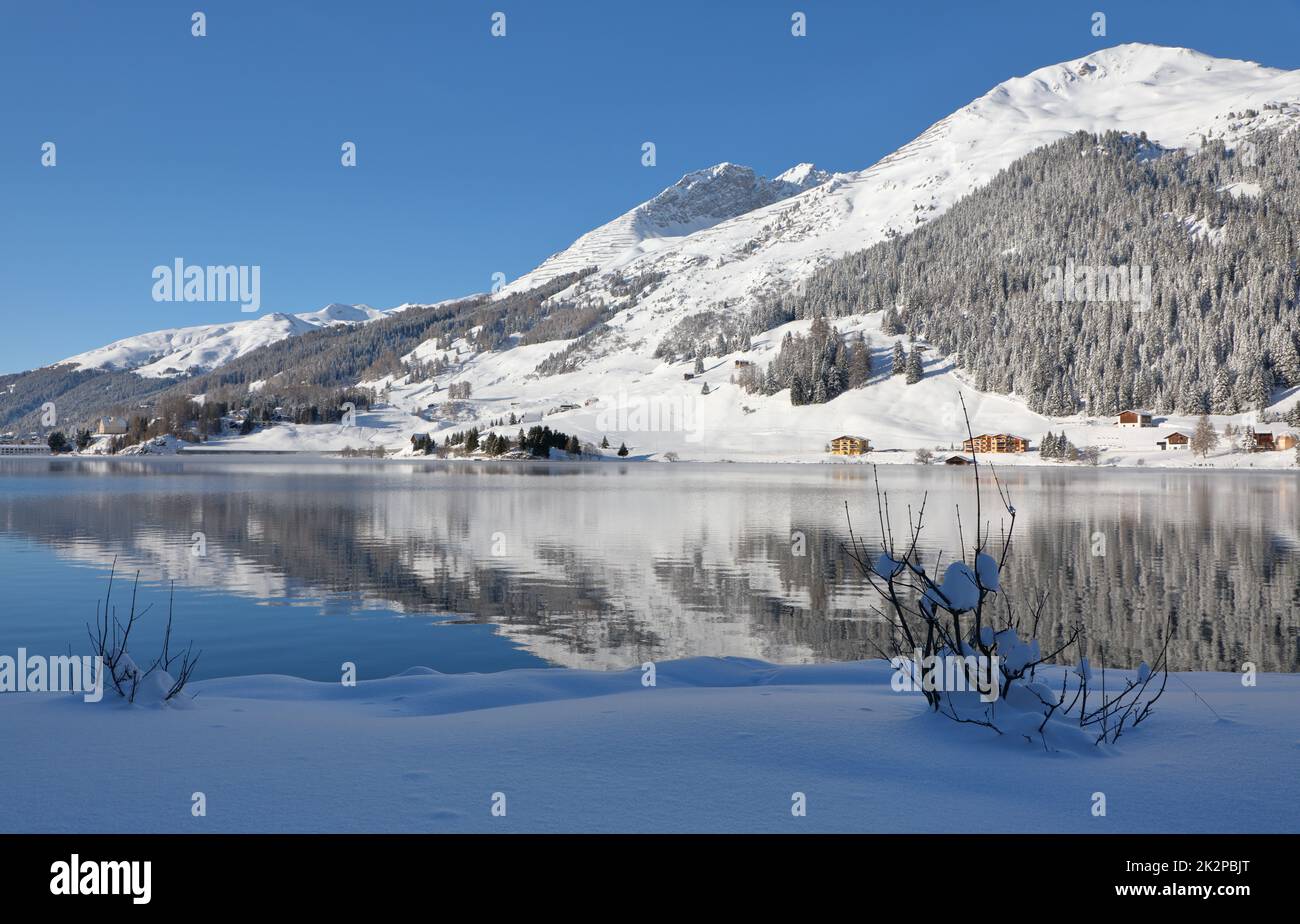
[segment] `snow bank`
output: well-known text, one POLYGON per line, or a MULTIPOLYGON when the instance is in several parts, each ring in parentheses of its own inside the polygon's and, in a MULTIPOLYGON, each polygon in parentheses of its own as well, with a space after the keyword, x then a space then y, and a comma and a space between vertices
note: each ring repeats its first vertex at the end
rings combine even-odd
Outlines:
POLYGON ((195 682, 195 708, 181 711, 49 695, 0 695, 0 766, 8 796, 0 802, 0 829, 11 831, 1077 831, 1293 831, 1300 827, 1295 675, 1261 675, 1257 687, 1244 687, 1235 674, 1182 674, 1172 681, 1155 717, 1115 747, 1049 755, 1040 748, 927 713, 920 694, 892 692, 884 661, 785 666, 741 659, 693 659, 657 664, 654 687, 643 686, 641 668, 608 673, 557 669, 450 675, 419 669, 349 687, 273 675, 195 682), (807 818, 790 813, 796 791, 807 796, 807 818), (1106 793, 1107 816, 1092 816, 1093 793, 1106 793), (190 814, 195 792, 206 796, 207 816, 190 814), (506 817, 491 815, 492 796, 506 796, 506 817))

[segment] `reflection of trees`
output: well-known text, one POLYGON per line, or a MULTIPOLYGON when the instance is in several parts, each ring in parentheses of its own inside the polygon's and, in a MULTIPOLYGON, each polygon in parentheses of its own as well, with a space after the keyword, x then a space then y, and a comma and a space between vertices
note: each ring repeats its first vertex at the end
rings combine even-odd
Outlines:
MULTIPOLYGON (((756 656, 774 660, 849 659, 873 655, 886 630, 866 614, 868 596, 839 549, 845 534, 840 498, 861 499, 862 476, 830 478, 814 486, 787 483, 768 490, 761 507, 742 488, 678 497, 668 490, 640 491, 637 480, 614 472, 595 485, 606 495, 590 497, 586 485, 552 478, 501 479, 484 470, 463 473, 454 482, 418 467, 397 478, 368 478, 347 466, 303 476, 277 475, 276 490, 242 482, 217 468, 212 471, 114 480, 108 493, 88 479, 69 480, 66 491, 0 497, 0 527, 64 548, 91 548, 107 562, 117 552, 156 564, 164 577, 257 594, 256 574, 271 574, 303 595, 378 599, 402 611, 453 613, 466 620, 494 623, 538 654, 560 664, 605 666, 702 653, 756 656), (204 531, 214 565, 196 572, 188 553, 191 531, 204 531), (500 529, 509 536, 510 555, 493 557, 485 537, 500 529), (792 554, 793 529, 804 532, 804 555, 792 554)), ((1248 659, 1264 670, 1299 671, 1300 573, 1295 538, 1275 534, 1279 510, 1295 509, 1295 485, 1277 480, 1147 476, 1137 492, 1107 472, 1091 492, 1052 473, 1015 476, 1013 486, 1027 515, 1004 578, 1018 608, 1047 593, 1043 639, 1061 638, 1070 624, 1082 621, 1094 663, 1128 667, 1155 651, 1168 612, 1177 618, 1170 659, 1174 669, 1234 669, 1248 659), (1091 555, 1093 533, 1105 537, 1106 555, 1091 555)), ((935 491, 962 484, 945 472, 935 491)))

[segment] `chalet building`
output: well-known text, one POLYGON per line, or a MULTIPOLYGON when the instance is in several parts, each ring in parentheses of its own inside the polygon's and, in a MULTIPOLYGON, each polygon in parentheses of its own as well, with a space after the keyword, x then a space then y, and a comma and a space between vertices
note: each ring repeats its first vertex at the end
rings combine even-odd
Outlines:
POLYGON ((1265 451, 1274 451, 1278 448, 1275 444, 1274 435, 1270 432, 1256 432, 1254 435, 1255 444, 1252 450, 1256 452, 1265 451))
POLYGON ((984 453, 1022 453, 1028 451, 1029 440, 1009 434, 982 434, 973 438, 963 441, 963 448, 968 451, 972 451, 984 453))
POLYGON ((1279 450, 1289 450, 1295 448, 1300 441, 1300 437, 1298 437, 1294 434, 1282 434, 1276 437, 1276 448, 1279 450))
POLYGON ((853 456, 865 454, 870 451, 869 439, 855 436, 844 435, 835 438, 830 442, 831 453, 836 455, 853 456))
POLYGON ((952 455, 945 460, 944 465, 970 465, 972 461, 968 458, 960 455, 952 455))
POLYGON ((694 374, 689 372, 683 374, 684 380, 691 380, 694 378, 694 374))
POLYGON ((125 418, 119 417, 101 417, 98 422, 97 427, 97 433, 101 435, 121 435, 126 433, 128 424, 125 418))
POLYGON ((1151 414, 1133 410, 1127 410, 1119 413, 1116 423, 1117 427, 1146 428, 1154 426, 1151 414))
POLYGON ((752 361, 741 359, 736 359, 734 364, 736 368, 749 367, 753 365, 752 361))
POLYGON ((1156 443, 1157 447, 1162 451, 1169 450, 1185 450, 1189 448, 1190 440, 1190 436, 1178 431, 1169 434, 1164 438, 1156 443))

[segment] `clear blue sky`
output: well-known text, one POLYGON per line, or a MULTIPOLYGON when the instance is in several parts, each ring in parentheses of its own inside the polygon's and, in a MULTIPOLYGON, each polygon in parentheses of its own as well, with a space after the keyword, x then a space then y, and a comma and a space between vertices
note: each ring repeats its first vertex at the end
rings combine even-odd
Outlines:
POLYGON ((151 268, 181 256, 189 263, 260 265, 263 311, 306 311, 337 301, 387 307, 487 290, 494 271, 516 277, 576 238, 692 171, 724 160, 747 164, 770 176, 804 160, 832 170, 861 169, 1007 77, 1124 41, 1155 41, 1287 68, 1300 67, 1300 6, 1295 2, 1067 2, 979 3, 656 0, 649 2, 237 0, 94 2, 0 0, 0 230, 0 372, 34 367, 127 335, 159 328, 250 318, 233 303, 154 303, 151 268), (197 8, 208 13, 208 37, 191 37, 190 15, 197 8), (790 37, 790 14, 797 8, 808 16, 807 38, 790 37), (359 145, 356 169, 340 166, 340 145, 349 139, 359 145), (507 13, 507 37, 489 35, 491 13, 507 13), (640 166, 641 143, 657 143, 657 167, 640 166), (1090 15, 1107 12, 1108 36, 1092 37, 1090 15), (39 165, 44 141, 57 143, 57 167, 39 165))

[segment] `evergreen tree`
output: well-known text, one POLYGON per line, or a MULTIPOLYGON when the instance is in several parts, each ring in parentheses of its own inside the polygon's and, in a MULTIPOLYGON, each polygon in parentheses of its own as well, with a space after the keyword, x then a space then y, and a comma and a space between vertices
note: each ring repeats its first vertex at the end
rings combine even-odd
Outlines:
POLYGON ((1211 395, 1211 409, 1213 413, 1226 415, 1238 413, 1238 406, 1232 388, 1229 371, 1221 365, 1215 374, 1211 395))
POLYGON ((700 375, 704 373, 705 369, 702 357, 697 356, 694 365, 694 375, 700 375))
POLYGON ((629 451, 625 444, 626 443, 621 443, 619 448, 617 451, 617 455, 620 457, 625 457, 629 455, 629 451))
POLYGON ((901 340, 896 340, 893 347, 891 375, 896 375, 903 374, 906 370, 906 353, 901 340))
POLYGON ((610 448, 610 444, 608 440, 607 436, 603 436, 600 444, 600 448, 605 449, 610 448))
POLYGON ((919 348, 914 348, 908 355, 906 365, 906 384, 914 384, 922 379, 923 375, 923 366, 921 358, 921 352, 919 348))

